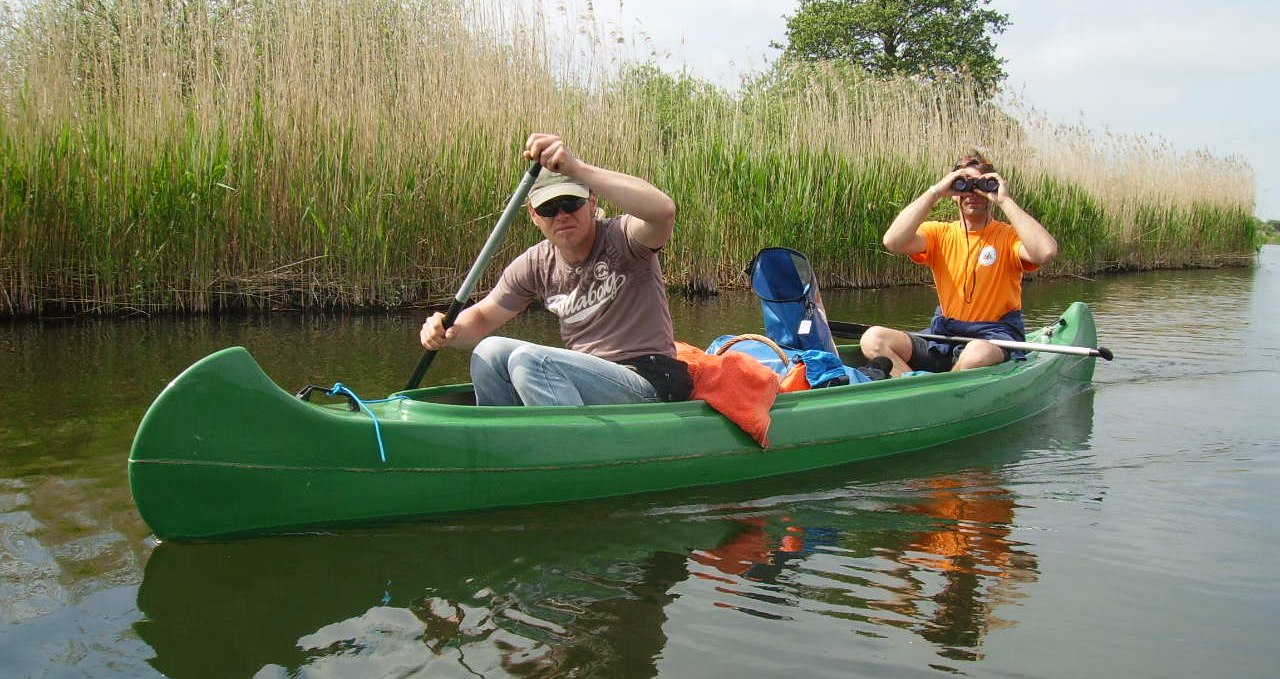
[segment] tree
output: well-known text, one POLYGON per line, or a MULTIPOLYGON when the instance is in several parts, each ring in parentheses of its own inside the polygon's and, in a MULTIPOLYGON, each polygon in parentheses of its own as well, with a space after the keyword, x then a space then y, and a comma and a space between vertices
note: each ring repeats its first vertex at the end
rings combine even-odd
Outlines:
POLYGON ((787 45, 772 43, 775 48, 784 49, 783 59, 804 61, 839 60, 853 63, 878 76, 907 75, 937 76, 941 74, 968 75, 984 90, 989 90, 1004 79, 1003 60, 996 57, 993 36, 1002 33, 1009 24, 1008 15, 986 8, 991 0, 801 0, 798 11, 787 18, 787 45))
POLYGON ((1270 220, 1263 222, 1259 220, 1261 224, 1260 233, 1263 241, 1269 243, 1276 244, 1280 244, 1280 220, 1270 220))

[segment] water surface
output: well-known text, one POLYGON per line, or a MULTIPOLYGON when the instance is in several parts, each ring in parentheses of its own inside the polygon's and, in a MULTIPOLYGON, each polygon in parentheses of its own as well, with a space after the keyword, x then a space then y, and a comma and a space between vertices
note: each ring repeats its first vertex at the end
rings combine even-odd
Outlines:
MULTIPOLYGON (((1278 446, 1280 247, 1268 246, 1255 269, 1167 272, 1035 283, 1025 291, 1029 325, 1047 322, 1072 299, 1089 302, 1116 361, 1097 365, 1094 389, 1024 423, 970 440, 912 454, 744 484, 316 534, 194 544, 156 544, 132 507, 124 466, 134 429, 154 394, 192 361, 228 345, 244 345, 283 388, 340 381, 371 398, 399 388, 417 360, 416 317, 279 314, 262 318, 57 321, 0 325, 0 677, 444 677, 453 676, 1046 677, 1273 677, 1280 662, 1280 582, 1274 564, 1280 529, 1278 446)), ((934 305, 929 289, 823 292, 832 318, 922 327, 934 305)), ((759 331, 759 313, 745 294, 676 303, 673 311, 679 337, 700 346, 721 333, 759 331)), ((465 381, 465 354, 446 350, 432 365, 428 382, 465 381)), ((510 334, 554 343, 550 319, 526 313, 510 334)))

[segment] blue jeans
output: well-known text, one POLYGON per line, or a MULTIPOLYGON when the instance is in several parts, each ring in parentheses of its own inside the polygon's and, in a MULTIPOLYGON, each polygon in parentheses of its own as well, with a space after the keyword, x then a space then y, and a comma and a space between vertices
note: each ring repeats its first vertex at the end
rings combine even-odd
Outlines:
POLYGON ((652 385, 631 368, 583 353, 496 336, 486 338, 475 346, 470 363, 470 371, 478 405, 509 406, 590 405, 656 402, 658 397, 652 385))

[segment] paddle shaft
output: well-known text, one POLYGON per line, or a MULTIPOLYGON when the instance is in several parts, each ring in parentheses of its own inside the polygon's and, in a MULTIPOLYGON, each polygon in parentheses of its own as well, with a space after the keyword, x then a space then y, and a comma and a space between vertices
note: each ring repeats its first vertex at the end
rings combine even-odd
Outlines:
MULTIPOLYGON (((443 325, 445 329, 451 327, 463 309, 487 266, 504 237, 541 169, 541 165, 534 160, 530 165, 507 204, 495 226, 445 314, 443 325)), ((423 354, 405 387, 405 391, 417 388, 434 359, 437 350, 427 350, 423 354)))
MULTIPOLYGON (((1069 345, 1060 345, 1041 343, 1022 342, 1007 340, 992 339, 986 340, 999 347, 1011 350, 1026 351, 1035 351, 1073 355, 1099 357, 1109 361, 1113 359, 1113 353, 1105 347, 1092 348, 1069 345)), ((863 324, 835 321, 829 321, 829 326, 835 334, 855 339, 861 337, 871 326, 863 324)), ((976 341, 983 338, 948 336, 914 332, 908 334, 934 341, 957 343, 966 343, 976 341)))

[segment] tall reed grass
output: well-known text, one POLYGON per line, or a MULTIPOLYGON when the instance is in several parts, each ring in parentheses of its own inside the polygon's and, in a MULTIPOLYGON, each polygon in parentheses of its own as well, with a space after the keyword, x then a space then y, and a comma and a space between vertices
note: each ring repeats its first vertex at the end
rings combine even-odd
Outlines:
MULTIPOLYGON (((971 97, 965 84, 871 79, 853 70, 822 66, 757 74, 734 93, 684 74, 670 75, 629 56, 634 40, 584 17, 516 11, 496 0, 104 0, 94 3, 36 0, 0 13, 0 312, 12 316, 64 310, 108 313, 272 308, 397 307, 447 299, 466 271, 523 168, 518 152, 529 131, 557 131, 588 161, 645 177, 669 192, 681 207, 677 233, 663 260, 671 285, 704 291, 741 282, 740 268, 760 246, 787 245, 809 252, 827 285, 876 286, 922 280, 922 269, 885 253, 878 240, 892 217, 971 145, 987 148, 1022 202, 1062 242, 1062 254, 1042 275, 1085 274, 1101 270, 1246 263, 1254 252, 1253 173, 1241 161, 1179 152, 1155 140, 1092 135, 971 97), (566 19, 579 30, 568 35, 557 29, 566 19)), ((532 227, 513 229, 490 272, 538 237, 532 227)))

